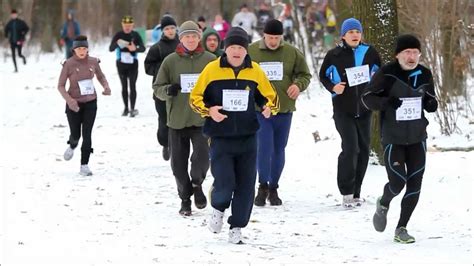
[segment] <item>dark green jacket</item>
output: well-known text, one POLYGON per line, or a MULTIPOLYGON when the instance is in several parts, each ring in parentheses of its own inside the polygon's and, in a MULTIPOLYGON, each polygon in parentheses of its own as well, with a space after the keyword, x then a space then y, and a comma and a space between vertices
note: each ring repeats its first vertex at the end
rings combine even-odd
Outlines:
POLYGON ((183 45, 179 44, 175 52, 167 56, 164 60, 158 72, 157 77, 153 86, 155 96, 162 100, 166 101, 168 127, 175 129, 182 129, 188 127, 202 127, 204 123, 204 119, 198 114, 192 111, 189 105, 189 93, 183 93, 179 91, 177 96, 171 96, 167 95, 167 88, 174 84, 180 84, 180 74, 199 74, 209 62, 213 61, 216 57, 212 54, 206 51, 199 45, 197 49, 191 54, 185 51, 183 45))
POLYGON ((212 53, 218 57, 223 55, 224 52, 221 48, 220 50, 222 40, 221 40, 219 35, 218 32, 211 27, 207 27, 205 31, 203 32, 202 41, 202 45, 205 49, 207 51, 211 53, 212 53), (209 51, 206 46, 206 40, 209 35, 214 35, 217 37, 218 41, 218 49, 214 52, 209 51))
POLYGON ((293 84, 297 85, 300 91, 304 91, 308 86, 312 76, 310 72, 304 56, 299 50, 290 44, 282 40, 279 48, 275 50, 271 50, 267 48, 262 37, 262 39, 253 43, 249 46, 248 52, 252 60, 258 63, 265 62, 283 62, 283 79, 279 81, 272 80, 271 82, 276 90, 280 100, 280 113, 286 113, 295 111, 295 101, 288 96, 287 91, 288 87, 293 84))

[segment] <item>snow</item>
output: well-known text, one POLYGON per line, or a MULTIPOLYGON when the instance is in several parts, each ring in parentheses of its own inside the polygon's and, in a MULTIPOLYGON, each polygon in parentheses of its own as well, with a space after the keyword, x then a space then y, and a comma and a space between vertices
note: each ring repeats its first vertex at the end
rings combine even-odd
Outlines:
MULTIPOLYGON (((330 97, 314 78, 307 93, 302 94, 298 102, 287 150, 287 162, 281 180, 280 195, 285 204, 279 207, 255 207, 248 227, 243 230, 246 245, 234 245, 227 242, 227 227, 218 235, 210 233, 206 227, 210 207, 200 211, 193 207, 193 216, 185 219, 178 214, 179 204, 175 181, 168 162, 163 161, 156 139, 157 117, 151 97, 151 77, 144 74, 143 66, 144 55, 140 55, 137 107, 141 113, 135 118, 121 117, 123 106, 113 53, 109 53, 105 44, 91 46, 91 55, 101 57, 102 67, 112 88, 112 97, 99 96, 97 117, 93 133, 93 154, 89 163, 94 176, 84 178, 78 174, 80 162, 79 148, 71 161, 65 162, 62 158, 69 132, 64 111, 65 105, 56 88, 62 54, 30 54, 27 66, 19 65, 19 73, 14 73, 10 58, 4 58, 5 63, 0 65, 2 92, 0 99, 1 117, 1 177, 0 265, 94 265, 119 264, 123 265, 193 263, 257 264, 348 263, 472 264, 472 180, 474 152, 429 152, 420 200, 407 229, 418 239, 413 245, 401 245, 393 242, 393 234, 400 212, 401 195, 393 200, 388 216, 389 220, 386 232, 380 234, 373 229, 371 220, 375 207, 375 199, 380 195, 387 178, 383 166, 369 164, 362 192, 368 203, 353 210, 344 210, 340 205, 341 200, 336 183, 337 156, 340 151, 340 140, 331 118, 332 110, 330 97), (316 143, 311 134, 318 130, 322 140, 316 143)), ((441 136, 431 115, 428 145, 456 146, 465 147, 473 146, 474 126, 461 117, 463 134, 447 137, 441 136)), ((209 172, 203 185, 206 192, 213 181, 209 172)))

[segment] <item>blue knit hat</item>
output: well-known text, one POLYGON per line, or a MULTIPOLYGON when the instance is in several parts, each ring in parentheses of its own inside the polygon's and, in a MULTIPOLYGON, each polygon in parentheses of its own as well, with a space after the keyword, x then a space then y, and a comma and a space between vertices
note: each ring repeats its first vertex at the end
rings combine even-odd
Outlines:
POLYGON ((344 36, 347 32, 347 31, 355 29, 360 31, 361 33, 363 32, 361 23, 360 22, 360 21, 354 18, 349 18, 344 21, 341 27, 340 36, 344 36))

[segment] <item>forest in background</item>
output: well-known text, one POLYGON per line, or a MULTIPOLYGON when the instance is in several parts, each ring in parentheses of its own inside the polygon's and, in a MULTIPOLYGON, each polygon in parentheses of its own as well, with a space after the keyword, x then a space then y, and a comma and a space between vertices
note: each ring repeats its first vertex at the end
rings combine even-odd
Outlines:
POLYGON ((241 5, 245 2, 254 12, 263 1, 273 6, 280 2, 291 6, 296 44, 304 53, 311 54, 315 73, 320 62, 328 48, 311 40, 311 27, 299 25, 307 23, 306 16, 308 8, 315 4, 328 6, 335 12, 337 25, 333 43, 339 40, 337 30, 344 19, 353 16, 361 20, 364 28, 364 37, 367 42, 373 44, 381 54, 385 62, 393 59, 393 49, 395 38, 400 33, 413 33, 419 37, 422 42, 422 62, 433 70, 436 89, 440 104, 437 114, 442 133, 447 135, 461 132, 456 122, 459 116, 472 117, 473 111, 466 81, 472 78, 474 59, 474 0, 286 0, 148 0, 0 0, 0 24, 2 46, 6 48, 7 44, 3 31, 4 25, 10 18, 10 9, 18 9, 19 17, 25 20, 31 28, 26 44, 36 46, 43 52, 52 52, 59 48, 59 31, 66 18, 67 10, 73 10, 76 20, 80 23, 82 32, 88 35, 92 41, 108 40, 117 31, 121 29, 121 18, 125 15, 132 15, 135 20, 135 28, 150 29, 158 24, 163 14, 169 11, 179 24, 186 20, 196 20, 200 16, 205 16, 209 26, 216 14, 222 14, 225 20, 230 21, 241 5))

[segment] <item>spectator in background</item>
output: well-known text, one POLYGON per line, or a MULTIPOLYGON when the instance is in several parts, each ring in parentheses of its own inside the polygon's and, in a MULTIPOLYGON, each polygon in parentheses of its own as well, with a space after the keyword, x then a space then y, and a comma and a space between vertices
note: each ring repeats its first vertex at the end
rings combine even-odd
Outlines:
POLYGON ((23 63, 26 64, 26 58, 22 54, 22 47, 25 41, 25 36, 29 30, 29 28, 26 23, 22 20, 18 18, 17 10, 13 9, 11 11, 11 18, 5 27, 4 31, 5 33, 5 37, 9 39, 12 54, 13 64, 14 62, 15 72, 19 72, 18 71, 16 60, 15 51, 18 50, 18 55, 23 59, 23 63))
POLYGON ((217 32, 219 34, 221 42, 220 47, 222 50, 223 46, 223 42, 227 33, 229 30, 230 26, 228 22, 223 19, 221 14, 218 14, 215 16, 215 20, 212 26, 217 32))
POLYGON ((72 46, 73 42, 76 37, 76 36, 80 35, 80 26, 78 22, 74 20, 74 14, 73 10, 69 10, 67 14, 66 22, 63 25, 61 32, 61 46, 65 46, 65 50, 66 59, 70 58, 73 55, 72 50, 72 46))
POLYGON ((231 23, 233 27, 240 27, 244 29, 247 33, 249 40, 250 44, 252 42, 253 36, 253 32, 257 25, 257 19, 256 15, 252 12, 250 12, 248 7, 247 4, 243 4, 241 7, 239 12, 235 14, 235 15, 231 23))
POLYGON ((270 8, 270 6, 266 3, 265 2, 260 4, 260 7, 257 13, 257 30, 260 35, 263 36, 263 31, 265 23, 269 20, 274 18, 273 13, 270 8))
POLYGON ((204 17, 205 16, 199 16, 197 20, 197 23, 199 27, 202 31, 203 32, 207 29, 206 20, 204 17))

